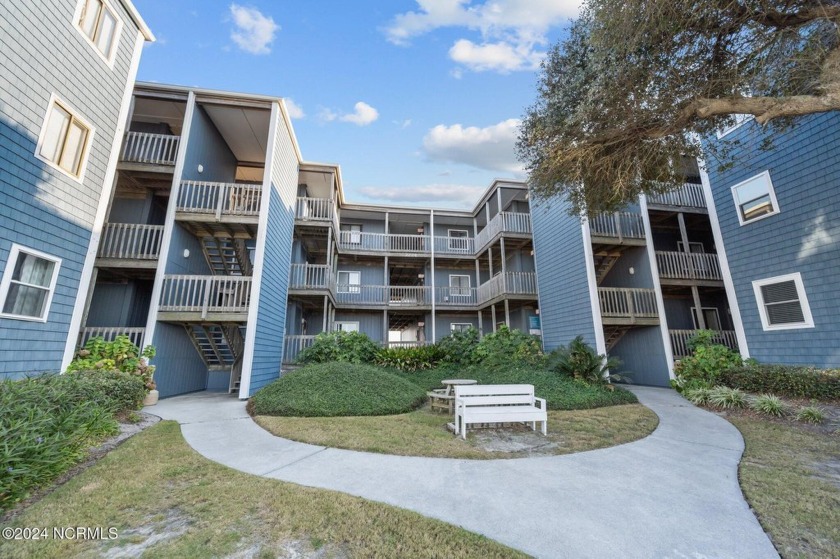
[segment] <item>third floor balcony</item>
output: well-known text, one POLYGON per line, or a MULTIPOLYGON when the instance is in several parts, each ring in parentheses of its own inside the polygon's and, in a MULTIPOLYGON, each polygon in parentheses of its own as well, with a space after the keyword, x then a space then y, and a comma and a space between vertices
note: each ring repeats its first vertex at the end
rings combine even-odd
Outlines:
POLYGON ((723 278, 717 254, 711 253, 689 253, 677 251, 656 251, 656 260, 660 278, 665 283, 685 282, 694 283, 711 282, 720 283, 723 278))
POLYGON ((643 218, 641 214, 629 212, 616 212, 611 214, 601 214, 589 219, 590 234, 593 244, 616 245, 645 245, 645 232, 643 218))
POLYGON ((661 209, 657 207, 666 207, 670 209, 682 208, 697 211, 701 210, 705 212, 707 207, 702 185, 690 183, 686 183, 678 189, 648 197, 648 205, 654 209, 661 209))
POLYGON ((257 223, 259 218, 262 189, 260 185, 239 183, 230 183, 195 181, 182 181, 179 189, 176 208, 179 219, 183 219, 199 221, 217 221, 233 223, 257 223))
POLYGON ((125 135, 120 154, 120 162, 153 166, 174 167, 177 157, 180 137, 175 135, 136 132, 130 131, 125 135))

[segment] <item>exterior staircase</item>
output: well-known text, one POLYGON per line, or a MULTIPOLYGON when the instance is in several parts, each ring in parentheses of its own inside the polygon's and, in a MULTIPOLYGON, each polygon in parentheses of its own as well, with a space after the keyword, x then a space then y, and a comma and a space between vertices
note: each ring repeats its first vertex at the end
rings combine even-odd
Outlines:
POLYGON ((238 391, 244 350, 244 340, 238 324, 192 323, 184 326, 193 344, 207 367, 211 371, 231 371, 231 377, 229 385, 229 392, 238 391))
POLYGON ((605 343, 607 351, 609 352, 627 332, 631 328, 628 326, 612 326, 604 329, 605 337, 605 343))
POLYGON ((206 260, 214 275, 247 276, 252 275, 252 266, 248 250, 243 239, 225 237, 205 236, 201 238, 202 249, 206 260))
POLYGON ((598 285, 600 285, 607 275, 617 262, 621 255, 620 253, 596 253, 594 256, 594 263, 596 274, 596 280, 598 285))

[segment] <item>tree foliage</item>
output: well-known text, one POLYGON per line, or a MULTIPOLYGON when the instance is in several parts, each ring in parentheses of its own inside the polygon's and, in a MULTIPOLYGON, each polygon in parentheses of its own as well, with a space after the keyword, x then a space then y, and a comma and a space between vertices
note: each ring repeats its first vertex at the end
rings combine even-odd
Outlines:
MULTIPOLYGON (((552 48, 543 64, 536 101, 525 116, 517 148, 537 195, 544 197, 560 194, 570 202, 572 212, 614 211, 643 193, 654 194, 672 189, 684 181, 683 158, 700 156, 699 139, 735 122, 736 115, 754 115, 757 123, 784 122, 797 116, 840 109, 840 0, 587 0, 567 39, 552 48)), ((704 147, 711 158, 727 159, 726 142, 704 147)))

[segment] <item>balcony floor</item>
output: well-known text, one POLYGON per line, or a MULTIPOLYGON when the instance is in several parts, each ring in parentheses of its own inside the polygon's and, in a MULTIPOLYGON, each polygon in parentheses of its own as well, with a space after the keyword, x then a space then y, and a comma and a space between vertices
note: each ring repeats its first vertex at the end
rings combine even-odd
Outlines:
POLYGON ((242 323, 247 322, 248 316, 248 312, 208 312, 204 317, 200 311, 158 311, 158 320, 162 322, 179 323, 242 323))

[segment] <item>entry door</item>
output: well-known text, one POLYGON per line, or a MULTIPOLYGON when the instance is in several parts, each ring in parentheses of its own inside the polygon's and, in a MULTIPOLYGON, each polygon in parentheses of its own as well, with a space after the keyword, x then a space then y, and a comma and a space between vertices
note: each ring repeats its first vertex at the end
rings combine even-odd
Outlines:
MULTIPOLYGON (((720 331, 721 329, 720 319, 718 309, 713 307, 709 308, 702 308, 704 320, 706 325, 706 328, 711 330, 720 331)), ((696 307, 691 307, 692 315, 692 319, 694 324, 694 328, 698 329, 697 311, 696 307)))

